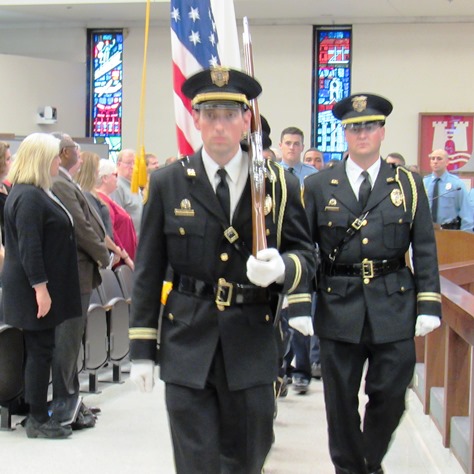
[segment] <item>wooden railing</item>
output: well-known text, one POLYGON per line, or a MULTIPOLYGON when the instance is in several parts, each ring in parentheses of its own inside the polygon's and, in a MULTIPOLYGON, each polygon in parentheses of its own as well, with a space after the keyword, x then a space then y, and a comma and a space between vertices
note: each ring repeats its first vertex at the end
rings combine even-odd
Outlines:
POLYGON ((436 231, 441 286, 443 319, 441 327, 421 340, 417 342, 418 363, 415 376, 414 389, 422 401, 425 413, 429 414, 441 432, 444 446, 451 449, 467 474, 474 474, 474 364, 473 357, 474 335, 474 234, 458 231, 436 231))

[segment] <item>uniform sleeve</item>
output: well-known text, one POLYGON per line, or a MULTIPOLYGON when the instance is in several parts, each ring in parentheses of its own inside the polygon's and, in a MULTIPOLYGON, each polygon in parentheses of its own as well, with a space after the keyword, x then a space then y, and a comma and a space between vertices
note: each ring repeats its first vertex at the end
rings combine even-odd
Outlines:
POLYGON ((415 181, 415 185, 417 204, 416 210, 411 231, 412 241, 412 258, 417 294, 417 310, 418 314, 422 314, 433 315, 441 317, 441 298, 436 243, 427 196, 421 179, 413 174, 415 181))
POLYGON ((142 223, 143 232, 140 237, 135 262, 135 268, 134 285, 132 297, 131 314, 129 334, 130 342, 130 356, 132 360, 143 359, 155 360, 158 332, 158 325, 160 309, 162 288, 168 262, 167 259, 164 229, 164 220, 163 197, 159 194, 160 187, 156 182, 156 175, 150 179, 148 199, 143 208, 142 223))
POLYGON ((310 236, 309 226, 303 204, 299 181, 291 176, 282 176, 282 190, 286 189, 287 201, 282 229, 282 235, 280 252, 285 264, 285 279, 282 292, 288 294, 288 317, 311 316, 311 298, 313 283, 316 267, 316 257, 313 243, 310 236))

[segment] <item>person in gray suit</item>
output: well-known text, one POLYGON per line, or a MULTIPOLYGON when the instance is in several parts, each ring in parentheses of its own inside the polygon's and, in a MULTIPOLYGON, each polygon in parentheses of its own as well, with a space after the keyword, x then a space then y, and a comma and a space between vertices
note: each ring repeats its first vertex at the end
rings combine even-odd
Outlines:
POLYGON ((56 328, 56 342, 52 366, 53 400, 51 408, 56 419, 65 424, 72 423, 72 428, 77 429, 95 426, 95 418, 82 402, 79 396, 79 382, 77 370, 77 360, 84 331, 91 292, 101 283, 99 268, 109 265, 109 252, 104 242, 105 230, 102 222, 96 211, 89 204, 85 196, 79 187, 72 179, 69 170, 77 164, 79 157, 78 147, 68 134, 60 133, 60 155, 61 163, 58 176, 54 178, 52 189, 73 217, 76 240, 79 271, 79 280, 82 308, 82 317, 66 321, 56 328))

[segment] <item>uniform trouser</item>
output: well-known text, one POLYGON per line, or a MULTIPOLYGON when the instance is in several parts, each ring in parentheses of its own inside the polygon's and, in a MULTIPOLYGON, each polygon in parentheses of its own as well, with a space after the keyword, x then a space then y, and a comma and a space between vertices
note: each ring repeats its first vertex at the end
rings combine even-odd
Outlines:
POLYGON ((76 398, 79 394, 80 387, 77 368, 77 361, 84 332, 90 298, 90 293, 81 294, 82 316, 66 320, 56 327, 55 346, 52 367, 53 399, 55 404, 62 400, 70 398, 76 398))
POLYGON ((274 405, 274 394, 273 383, 236 391, 228 391, 222 351, 218 349, 204 389, 197 389, 166 383, 166 401, 173 445, 176 470, 177 474, 260 474, 268 453, 271 447, 274 405))
POLYGON ((55 328, 37 331, 23 330, 25 345, 26 358, 25 367, 25 400, 30 406, 30 413, 38 422, 45 422, 48 418, 48 407, 47 403, 50 372, 55 340, 55 328))
POLYGON ((415 347, 413 339, 383 344, 372 344, 364 336, 360 344, 353 344, 320 338, 322 372, 328 427, 330 453, 337 474, 365 474, 376 470, 380 465, 388 449, 393 433, 397 427, 405 409, 406 390, 412 378, 415 364, 415 347), (367 360, 368 364, 365 380, 365 392, 368 396, 362 428, 360 421, 358 396, 364 365, 367 360))

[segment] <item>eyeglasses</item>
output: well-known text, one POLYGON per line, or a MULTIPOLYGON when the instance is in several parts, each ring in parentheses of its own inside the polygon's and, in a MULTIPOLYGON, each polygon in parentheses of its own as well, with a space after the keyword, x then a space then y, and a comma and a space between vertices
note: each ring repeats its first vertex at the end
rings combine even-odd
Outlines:
POLYGON ((134 166, 134 162, 125 162, 121 161, 120 164, 122 164, 124 166, 128 167, 132 167, 134 166))
POLYGON ((374 122, 368 122, 354 123, 346 124, 343 126, 345 130, 349 132, 354 134, 358 134, 363 132, 368 133, 372 133, 377 130, 384 126, 384 122, 376 121, 374 122))

